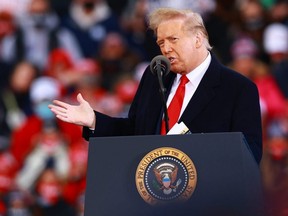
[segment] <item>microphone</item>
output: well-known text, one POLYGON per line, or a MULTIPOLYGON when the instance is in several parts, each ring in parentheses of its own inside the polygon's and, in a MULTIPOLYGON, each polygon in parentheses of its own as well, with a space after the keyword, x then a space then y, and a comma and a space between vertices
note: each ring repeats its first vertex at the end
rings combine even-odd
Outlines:
POLYGON ((171 68, 170 61, 166 57, 162 55, 157 55, 159 56, 154 57, 151 62, 150 65, 150 69, 153 75, 160 73, 161 76, 166 76, 170 71, 170 66, 171 68))
POLYGON ((167 110, 167 106, 166 102, 165 95, 166 90, 163 84, 163 76, 166 76, 170 71, 170 66, 171 68, 170 61, 166 57, 162 55, 157 55, 159 56, 154 57, 151 62, 150 65, 150 69, 152 73, 152 74, 157 75, 159 84, 159 89, 161 97, 163 109, 164 109, 164 117, 166 134, 168 133, 169 129, 169 119, 167 110))

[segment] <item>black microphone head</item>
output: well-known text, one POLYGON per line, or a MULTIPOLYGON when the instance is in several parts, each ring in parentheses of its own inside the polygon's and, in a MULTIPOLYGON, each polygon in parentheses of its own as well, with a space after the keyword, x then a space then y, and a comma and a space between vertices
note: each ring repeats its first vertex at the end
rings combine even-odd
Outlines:
POLYGON ((151 71, 154 75, 157 74, 158 66, 161 71, 161 75, 163 76, 166 76, 170 71, 170 67, 171 67, 169 59, 162 55, 157 55, 159 56, 155 56, 152 60, 150 64, 150 69, 151 71))

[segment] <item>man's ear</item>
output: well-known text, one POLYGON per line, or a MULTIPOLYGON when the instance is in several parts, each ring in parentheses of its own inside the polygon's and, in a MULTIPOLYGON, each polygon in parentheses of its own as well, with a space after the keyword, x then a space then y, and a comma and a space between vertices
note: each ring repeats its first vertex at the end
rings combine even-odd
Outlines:
POLYGON ((197 32, 195 35, 195 47, 198 48, 202 46, 203 42, 203 36, 201 32, 197 32))

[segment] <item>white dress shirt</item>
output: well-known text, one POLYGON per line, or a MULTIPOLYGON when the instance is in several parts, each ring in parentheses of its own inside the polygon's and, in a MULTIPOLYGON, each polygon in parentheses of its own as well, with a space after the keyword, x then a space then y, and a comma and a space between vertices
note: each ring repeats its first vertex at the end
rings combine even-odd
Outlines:
MULTIPOLYGON (((190 100, 194 94, 199 84, 210 64, 211 60, 211 55, 209 51, 208 54, 205 60, 197 67, 192 71, 187 74, 186 75, 189 80, 189 81, 185 86, 185 94, 184 99, 179 117, 180 119, 180 117, 186 108, 190 100)), ((170 93, 167 100, 167 107, 169 107, 169 105, 176 92, 177 88, 180 83, 181 74, 177 74, 176 78, 173 83, 172 86, 170 93)))

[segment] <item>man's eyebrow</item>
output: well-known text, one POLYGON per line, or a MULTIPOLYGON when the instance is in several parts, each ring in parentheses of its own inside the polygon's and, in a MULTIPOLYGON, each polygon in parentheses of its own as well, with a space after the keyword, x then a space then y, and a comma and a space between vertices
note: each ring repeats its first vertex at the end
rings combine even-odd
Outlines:
POLYGON ((156 44, 157 43, 164 41, 165 39, 169 39, 177 37, 179 37, 174 34, 172 35, 166 36, 166 37, 162 39, 156 40, 156 44))
POLYGON ((157 45, 158 44, 164 41, 164 39, 159 39, 161 40, 156 40, 157 45))

